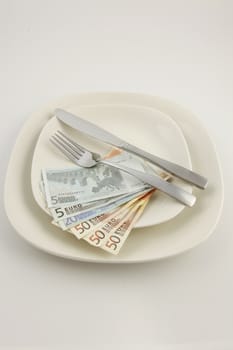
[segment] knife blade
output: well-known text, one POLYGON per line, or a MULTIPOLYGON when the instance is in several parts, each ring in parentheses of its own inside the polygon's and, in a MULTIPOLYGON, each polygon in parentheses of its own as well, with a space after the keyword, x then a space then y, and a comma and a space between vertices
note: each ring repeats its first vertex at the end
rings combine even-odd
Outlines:
POLYGON ((134 154, 143 158, 159 167, 173 175, 189 183, 196 186, 201 189, 205 189, 207 187, 208 181, 205 177, 190 170, 182 166, 161 158, 155 155, 154 155, 126 142, 120 138, 98 126, 88 121, 62 109, 59 108, 55 109, 55 114, 58 119, 67 125, 86 134, 104 142, 112 145, 134 154))

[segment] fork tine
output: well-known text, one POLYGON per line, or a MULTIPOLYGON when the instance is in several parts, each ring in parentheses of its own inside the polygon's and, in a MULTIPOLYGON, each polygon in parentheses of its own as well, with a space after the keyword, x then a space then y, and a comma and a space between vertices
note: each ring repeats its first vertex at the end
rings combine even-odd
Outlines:
POLYGON ((69 137, 59 130, 56 131, 58 132, 55 132, 61 134, 63 138, 64 138, 68 141, 74 146, 80 150, 80 151, 84 153, 88 153, 92 154, 93 159, 98 160, 98 162, 101 158, 100 154, 94 152, 79 144, 75 141, 69 137))
POLYGON ((56 134, 52 136, 53 140, 55 140, 57 143, 58 144, 70 154, 72 154, 73 158, 74 157, 78 162, 79 158, 83 155, 81 154, 70 146, 66 141, 59 137, 56 134))
POLYGON ((71 159, 70 155, 72 155, 73 159, 75 159, 76 164, 77 164, 84 167, 91 167, 95 166, 100 157, 99 155, 88 150, 81 146, 61 132, 57 131, 52 137, 53 141, 61 147, 58 149, 66 150, 66 156, 68 156, 70 160, 71 159))
POLYGON ((88 150, 86 149, 82 146, 69 137, 59 130, 57 130, 56 134, 60 134, 64 139, 74 146, 82 152, 84 153, 84 152, 88 150))
POLYGON ((50 139, 50 142, 64 154, 68 159, 73 161, 74 163, 78 164, 78 159, 74 156, 68 151, 66 150, 62 144, 61 145, 53 135, 50 139))
POLYGON ((60 134, 55 133, 53 137, 55 137, 57 140, 58 141, 64 146, 70 150, 68 151, 73 151, 71 152, 75 154, 74 155, 82 156, 83 152, 84 151, 82 151, 78 148, 59 135, 60 134))

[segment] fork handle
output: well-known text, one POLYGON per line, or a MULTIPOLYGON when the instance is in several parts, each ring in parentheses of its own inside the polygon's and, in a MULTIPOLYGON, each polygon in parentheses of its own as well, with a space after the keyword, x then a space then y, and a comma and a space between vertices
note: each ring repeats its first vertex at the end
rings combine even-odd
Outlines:
POLYGON ((191 207, 195 204, 196 198, 195 196, 179 187, 162 179, 159 176, 146 173, 127 167, 104 160, 100 162, 119 169, 124 171, 129 174, 133 175, 142 181, 149 184, 154 187, 170 196, 174 198, 183 204, 187 206, 191 207))
POLYGON ((182 166, 166 160, 159 157, 151 154, 145 151, 140 149, 133 145, 125 143, 120 147, 124 150, 134 154, 141 157, 154 164, 173 175, 191 184, 196 186, 201 189, 205 189, 207 187, 208 181, 206 178, 182 166))

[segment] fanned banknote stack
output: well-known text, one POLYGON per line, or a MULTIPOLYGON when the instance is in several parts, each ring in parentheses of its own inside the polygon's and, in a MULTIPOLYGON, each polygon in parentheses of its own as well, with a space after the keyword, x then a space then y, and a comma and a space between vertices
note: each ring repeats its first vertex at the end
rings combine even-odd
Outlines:
MULTIPOLYGON (((142 214, 152 195, 155 190, 149 185, 142 182, 133 176, 117 169, 100 163, 96 166, 91 168, 84 168, 74 165, 67 169, 43 169, 40 186, 41 193, 45 201, 48 212, 53 218, 52 223, 69 232, 78 238, 84 240, 91 245, 99 248, 113 254, 118 254, 123 245, 137 221, 142 214)), ((112 162, 123 164, 138 170, 146 172, 152 172, 152 169, 143 161, 127 153, 114 149, 105 158, 111 158, 112 162)))

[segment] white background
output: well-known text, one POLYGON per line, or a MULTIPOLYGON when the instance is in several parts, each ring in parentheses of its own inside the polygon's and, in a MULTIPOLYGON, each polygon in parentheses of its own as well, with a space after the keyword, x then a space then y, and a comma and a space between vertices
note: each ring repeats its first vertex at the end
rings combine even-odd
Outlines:
POLYGON ((178 257, 155 263, 118 266, 86 264, 56 258, 36 250, 20 239, 8 222, 1 203, 0 265, 0 344, 3 348, 7 346, 32 347, 76 345, 80 349, 155 349, 155 345, 185 343, 198 349, 203 348, 233 349, 229 344, 233 339, 233 236, 232 232, 233 126, 233 2, 225 0, 116 0, 36 0, 0 0, 0 58, 1 134, 0 138, 1 166, 0 176, 3 190, 5 172, 14 140, 24 122, 30 114, 51 100, 69 93, 95 91, 125 91, 149 93, 172 99, 197 114, 214 140, 222 163, 225 185, 225 200, 223 213, 217 228, 209 240, 193 250, 178 257))

